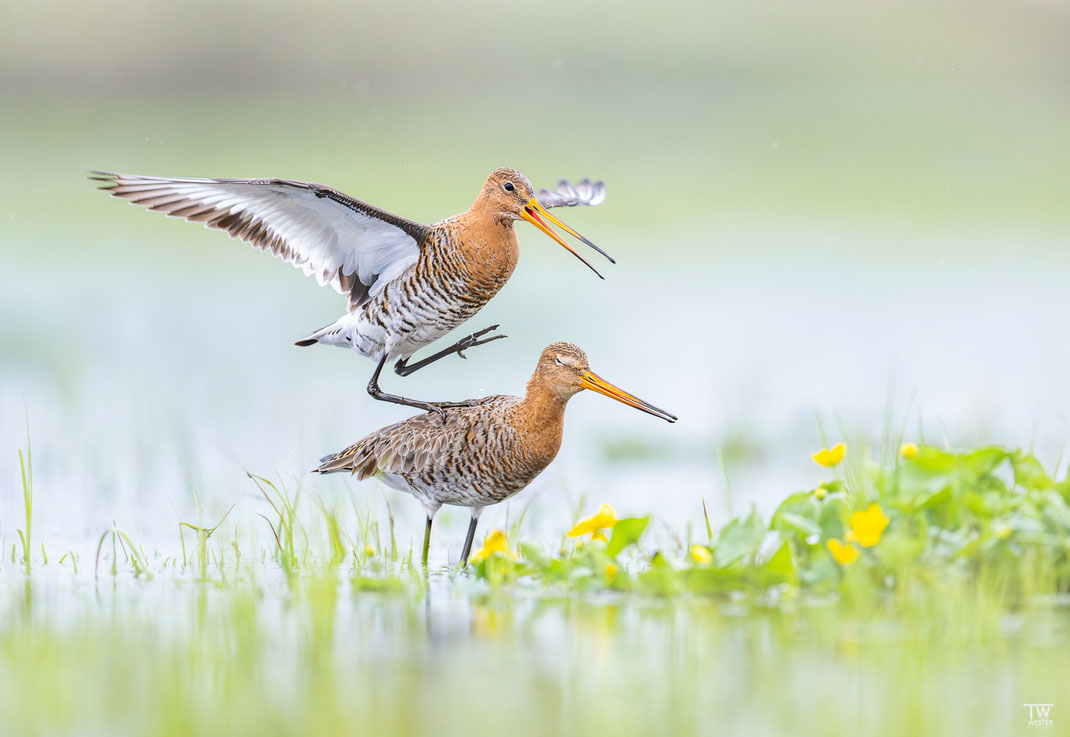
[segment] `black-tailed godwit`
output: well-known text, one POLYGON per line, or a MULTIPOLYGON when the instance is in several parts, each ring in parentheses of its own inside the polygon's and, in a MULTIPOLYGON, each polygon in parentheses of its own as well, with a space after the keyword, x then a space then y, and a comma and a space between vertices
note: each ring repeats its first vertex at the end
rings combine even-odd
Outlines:
POLYGON ((614 386, 590 370, 586 354, 572 343, 553 343, 543 351, 523 397, 499 395, 471 401, 468 405, 422 414, 381 429, 340 452, 323 458, 315 472, 328 473, 349 471, 360 480, 375 476, 391 487, 414 495, 423 505, 427 514, 422 560, 427 563, 432 519, 443 504, 471 507, 471 518, 461 557, 462 564, 467 561, 481 510, 517 494, 545 469, 557 455, 562 439, 564 411, 568 400, 583 389, 593 390, 672 423, 678 418, 614 386))
POLYGON ((349 348, 378 363, 367 389, 374 398, 429 410, 459 405, 455 402, 431 403, 385 393, 377 385, 384 364, 398 358, 394 371, 403 377, 444 357, 506 336, 500 334, 484 337, 499 326, 483 329, 428 357, 410 364, 411 355, 469 319, 503 287, 515 268, 520 250, 512 223, 519 219, 527 220, 597 271, 562 239, 546 221, 550 221, 613 261, 606 253, 546 211, 551 207, 601 204, 605 197, 605 185, 584 180, 574 188, 563 180, 555 191, 541 190, 537 197, 528 179, 515 169, 500 168, 490 174, 474 204, 465 212, 429 226, 404 219, 323 185, 280 179, 181 179, 94 172, 91 177, 112 195, 156 211, 218 229, 290 263, 347 297, 347 314, 296 343, 303 346, 321 343, 349 348))

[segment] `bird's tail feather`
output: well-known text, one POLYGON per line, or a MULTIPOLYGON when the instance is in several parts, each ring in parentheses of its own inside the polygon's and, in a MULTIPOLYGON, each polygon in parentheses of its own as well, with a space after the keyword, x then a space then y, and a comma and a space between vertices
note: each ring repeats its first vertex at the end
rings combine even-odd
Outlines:
POLYGON ((295 342, 296 346, 304 347, 313 345, 319 342, 321 338, 328 334, 337 323, 332 323, 317 330, 308 336, 295 342))
POLYGON ((378 471, 377 459, 368 450, 362 441, 342 451, 323 457, 320 461, 320 465, 312 472, 323 474, 348 471, 357 476, 361 480, 373 475, 378 471))

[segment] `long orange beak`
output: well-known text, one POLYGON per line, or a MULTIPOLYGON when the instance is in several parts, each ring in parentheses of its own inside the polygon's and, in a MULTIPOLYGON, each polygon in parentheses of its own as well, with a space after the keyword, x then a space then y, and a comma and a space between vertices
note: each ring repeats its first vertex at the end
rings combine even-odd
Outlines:
POLYGON ((677 417, 642 400, 622 390, 611 383, 603 379, 593 372, 587 371, 581 378, 581 386, 619 401, 627 405, 648 413, 672 423, 676 421, 677 417))
POLYGON ((599 276, 599 278, 605 279, 595 268, 561 238, 543 219, 543 217, 550 221, 604 256, 612 263, 616 263, 614 259, 603 250, 552 215, 533 197, 524 207, 520 216, 549 236, 573 254, 599 276))

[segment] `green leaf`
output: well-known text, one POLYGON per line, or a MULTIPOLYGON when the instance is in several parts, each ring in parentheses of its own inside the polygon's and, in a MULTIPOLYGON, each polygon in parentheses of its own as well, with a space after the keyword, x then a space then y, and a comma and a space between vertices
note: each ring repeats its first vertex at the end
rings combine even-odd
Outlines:
POLYGON ((912 465, 925 471, 931 473, 943 473, 949 471, 955 467, 956 463, 956 458, 952 453, 930 446, 921 446, 912 461, 912 465))
POLYGON ((1009 455, 1006 450, 998 447, 988 447, 979 449, 963 455, 960 460, 963 466, 979 476, 992 473, 1009 455))
POLYGON ((628 518, 617 521, 613 528, 611 537, 605 550, 609 556, 614 557, 626 548, 638 542, 649 523, 650 516, 638 518, 628 518))
POLYGON ((919 495, 912 500, 914 509, 917 511, 928 508, 935 508, 947 502, 951 497, 951 486, 945 486, 939 490, 919 495))
POLYGON ((1046 492, 1051 496, 1048 496, 1042 510, 1043 514, 1046 519, 1057 531, 1061 531, 1065 533, 1070 533, 1070 511, 1059 495, 1054 492, 1046 492))
MULTIPOLYGON (((1069 505, 1070 503, 1070 478, 1055 485, 1056 490, 1069 505)), ((1069 471, 1067 475, 1070 475, 1069 471)))
POLYGON ((797 569, 792 555, 789 543, 786 539, 774 554, 762 565, 761 569, 772 581, 792 583, 797 583, 798 577, 797 569))
POLYGON ((659 553, 654 556, 649 568, 637 576, 637 581, 640 587, 648 593, 665 596, 673 595, 679 591, 683 581, 659 553))
POLYGON ((525 542, 521 542, 520 547, 521 555, 527 560, 537 569, 541 569, 547 566, 549 562, 548 558, 541 548, 541 547, 532 543, 525 542))
POLYGON ((799 492, 788 497, 778 508, 772 518, 770 525, 771 529, 797 533, 803 538, 820 534, 820 526, 817 521, 821 514, 821 503, 809 492, 799 492))
POLYGON ((720 533, 714 552, 714 567, 724 567, 736 562, 754 555, 765 536, 766 529, 757 512, 753 511, 745 520, 737 519, 730 522, 720 533))
POLYGON ((844 533, 844 524, 848 515, 849 509, 844 499, 838 498, 833 500, 829 500, 822 506, 819 521, 821 540, 826 540, 830 538, 842 538, 844 533))
POLYGON ((772 523, 773 529, 785 531, 791 531, 799 533, 804 539, 813 536, 819 536, 821 532, 821 526, 815 521, 791 512, 779 512, 774 518, 772 523))
POLYGON ((1026 489, 1041 490, 1052 488, 1055 484, 1045 471, 1039 461, 1034 456, 1016 450, 1010 457, 1016 484, 1026 489))

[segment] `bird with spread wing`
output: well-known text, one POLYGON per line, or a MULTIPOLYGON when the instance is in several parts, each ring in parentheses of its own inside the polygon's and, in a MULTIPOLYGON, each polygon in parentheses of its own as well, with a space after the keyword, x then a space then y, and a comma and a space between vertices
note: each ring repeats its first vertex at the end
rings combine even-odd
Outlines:
POLYGON ((546 208, 601 204, 605 198, 604 183, 584 180, 574 187, 562 180, 555 191, 543 189, 536 195, 528 179, 515 169, 501 167, 490 174, 474 204, 465 212, 429 226, 410 221, 320 184, 280 179, 182 179, 95 172, 91 176, 107 193, 144 207, 219 230, 282 259, 347 297, 347 312, 336 321, 296 342, 302 346, 319 343, 349 348, 377 363, 367 390, 376 399, 432 410, 467 405, 471 402, 426 402, 386 393, 377 384, 386 362, 397 359, 393 370, 403 377, 440 359, 506 336, 492 333, 498 326, 483 329, 424 359, 409 364, 412 355, 471 318, 503 287, 515 268, 520 253, 513 223, 521 218, 545 233, 602 276, 551 227, 551 222, 614 262, 610 256, 548 212, 546 208))

